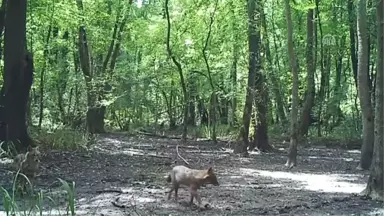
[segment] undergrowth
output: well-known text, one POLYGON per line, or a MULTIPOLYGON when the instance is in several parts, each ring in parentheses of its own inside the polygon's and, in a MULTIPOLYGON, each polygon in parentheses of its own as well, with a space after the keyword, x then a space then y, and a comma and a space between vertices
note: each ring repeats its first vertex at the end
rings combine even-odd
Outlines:
POLYGON ((91 135, 82 131, 78 131, 65 128, 57 129, 53 131, 49 130, 43 130, 31 129, 31 134, 30 132, 32 138, 40 147, 48 149, 67 150, 72 150, 85 149, 91 144, 94 139, 95 141, 95 135, 91 135))
POLYGON ((55 195, 53 192, 44 192, 41 190, 37 192, 34 191, 31 183, 28 178, 24 175, 20 173, 16 173, 15 177, 13 181, 12 188, 7 190, 4 186, 0 186, 0 191, 2 202, 3 210, 0 212, 4 212, 8 216, 34 216, 51 215, 68 216, 68 215, 75 216, 75 183, 69 183, 61 179, 58 179, 61 185, 61 191, 65 192, 65 197, 55 195), (62 200, 65 199, 65 210, 61 213, 58 203, 63 203, 62 200), (21 178, 27 184, 20 185, 21 178), (20 189, 20 187, 24 188, 27 190, 20 189), (54 206, 59 208, 54 209, 54 206), (21 198, 19 196, 21 192, 21 198))
MULTIPOLYGON (((228 125, 217 125, 216 128, 216 136, 219 138, 226 138, 231 140, 236 138, 235 137, 237 136, 237 132, 236 128, 234 128, 228 125)), ((190 128, 188 133, 193 135, 194 137, 199 138, 211 138, 212 132, 212 127, 205 125, 200 125, 202 126, 198 126, 191 128, 190 128)))

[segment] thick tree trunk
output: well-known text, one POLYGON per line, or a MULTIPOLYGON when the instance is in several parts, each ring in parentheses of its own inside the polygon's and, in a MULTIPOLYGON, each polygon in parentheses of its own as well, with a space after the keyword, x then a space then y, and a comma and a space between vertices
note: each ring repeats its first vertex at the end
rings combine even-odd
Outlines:
POLYGON ((313 40, 314 36, 314 31, 313 9, 309 9, 307 15, 307 45, 306 52, 307 76, 307 87, 304 105, 301 115, 300 122, 300 136, 307 135, 310 123, 310 116, 312 108, 314 103, 315 89, 315 84, 314 73, 315 69, 313 60, 314 60, 313 40))
POLYGON ((290 5, 289 0, 285 0, 285 10, 287 23, 288 39, 288 51, 290 63, 290 68, 292 72, 292 78, 293 82, 292 89, 292 95, 291 118, 291 132, 289 152, 287 161, 285 165, 289 168, 291 168, 297 164, 297 152, 298 132, 297 128, 298 102, 298 72, 299 70, 297 62, 296 55, 294 50, 293 37, 293 27, 292 22, 290 5))
POLYGON ((377 46, 378 50, 377 55, 377 64, 376 91, 375 95, 376 99, 375 110, 376 115, 375 118, 375 131, 374 150, 372 163, 370 172, 370 176, 368 180, 367 186, 364 192, 365 194, 375 200, 379 200, 384 201, 384 179, 383 175, 384 169, 383 162, 384 164, 384 157, 383 159, 384 149, 383 147, 384 143, 384 115, 383 111, 384 107, 383 105, 384 101, 384 94, 383 90, 384 86, 384 43, 383 39, 384 23, 384 18, 383 14, 384 8, 383 0, 379 0, 376 11, 378 30, 378 39, 377 46))
POLYGON ((0 133, 0 140, 7 141, 4 147, 7 148, 8 142, 12 142, 15 145, 17 152, 24 151, 33 144, 27 131, 26 118, 27 105, 29 98, 29 94, 33 79, 33 56, 26 51, 26 13, 27 5, 26 0, 12 0, 7 3, 6 18, 5 17, 4 54, 4 84, 1 91, 2 94, 1 103, 4 106, 1 111, 1 117, 2 121, 0 133))
MULTIPOLYGON (((97 95, 94 91, 94 85, 92 84, 93 76, 93 70, 91 64, 91 55, 89 51, 87 36, 86 31, 84 25, 80 25, 79 30, 78 45, 80 64, 84 77, 87 89, 87 107, 88 105, 86 123, 87 121, 87 129, 89 133, 101 133, 105 132, 104 127, 104 121, 105 107, 97 104, 97 95)), ((82 0, 77 0, 77 6, 80 11, 83 11, 83 4, 82 0)))
POLYGON ((105 132, 104 127, 104 119, 106 108, 105 106, 100 106, 102 107, 88 108, 87 113, 87 126, 89 133, 96 134, 105 132))
POLYGON ((252 109, 252 105, 254 97, 254 90, 257 64, 260 59, 258 58, 259 54, 260 37, 259 24, 260 21, 258 20, 259 14, 257 14, 258 9, 261 5, 257 5, 256 1, 252 0, 248 0, 247 4, 248 18, 248 39, 249 59, 249 63, 248 82, 247 86, 245 104, 243 114, 243 125, 240 131, 240 136, 242 136, 242 143, 237 147, 234 150, 235 153, 241 153, 245 156, 249 155, 248 154, 247 150, 249 143, 249 128, 251 119, 252 109))
POLYGON ((258 76, 259 78, 256 82, 257 96, 255 97, 256 113, 256 123, 254 135, 254 146, 258 148, 258 150, 265 152, 274 150, 273 149, 273 147, 269 144, 268 131, 268 100, 269 102, 267 84, 263 75, 264 74, 260 74, 262 70, 258 70, 258 76))
POLYGON ((358 77, 358 88, 359 92, 360 106, 362 111, 363 131, 363 141, 361 149, 361 154, 360 163, 358 167, 365 170, 369 169, 371 164, 373 151, 374 135, 374 119, 372 107, 371 102, 371 97, 369 89, 369 79, 367 70, 368 68, 368 54, 369 50, 368 43, 368 30, 367 25, 366 4, 366 0, 359 0, 358 11, 358 77))
MULTIPOLYGON (((268 131, 268 115, 269 99, 268 84, 266 78, 266 70, 262 69, 261 55, 260 51, 257 51, 257 62, 255 74, 255 89, 256 91, 254 99, 256 110, 255 115, 256 119, 255 124, 254 138, 251 144, 250 149, 257 147, 259 150, 264 152, 273 150, 272 146, 269 144, 268 131)), ((257 1, 257 13, 261 15, 260 23, 264 30, 266 30, 266 23, 265 16, 263 12, 263 5, 261 1, 257 1)), ((264 48, 269 55, 270 65, 272 61, 269 51, 269 44, 264 44, 264 48)), ((261 34, 258 30, 258 36, 260 39, 261 34)), ((271 66, 269 69, 272 70, 271 66)), ((269 72, 272 73, 272 71, 269 72)))

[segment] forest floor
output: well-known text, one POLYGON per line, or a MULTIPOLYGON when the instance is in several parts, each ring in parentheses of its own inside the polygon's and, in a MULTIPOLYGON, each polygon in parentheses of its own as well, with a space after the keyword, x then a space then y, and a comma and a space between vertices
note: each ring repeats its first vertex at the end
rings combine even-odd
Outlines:
MULTIPOLYGON (((368 173, 354 169, 358 165, 359 151, 311 146, 299 148, 298 166, 288 171, 284 166, 286 159, 286 148, 278 153, 263 153, 251 152, 250 157, 244 158, 232 154, 226 141, 215 144, 209 141, 190 140, 182 145, 179 139, 160 138, 145 136, 130 136, 115 133, 102 135, 88 152, 45 151, 42 159, 43 169, 42 174, 33 181, 37 188, 48 190, 53 200, 62 200, 54 205, 62 206, 66 198, 59 190, 58 178, 75 183, 76 193, 76 215, 104 215, 109 216, 132 215, 384 215, 383 204, 368 200, 356 195, 365 188, 368 173), (188 206, 189 194, 183 187, 179 191, 179 202, 166 199, 169 186, 164 177, 173 165, 173 161, 177 158, 176 149, 177 144, 181 155, 190 163, 191 168, 205 168, 212 166, 217 175, 220 186, 207 185, 199 190, 204 205, 209 204, 204 210, 188 206)), ((0 163, 0 185, 6 188, 11 188, 12 175, 6 171, 7 163, 0 163)), ((279 141, 271 140, 275 146, 289 146, 279 141)), ((0 211, 4 210, 0 201, 0 211)), ((177 164, 184 164, 180 159, 177 164)))

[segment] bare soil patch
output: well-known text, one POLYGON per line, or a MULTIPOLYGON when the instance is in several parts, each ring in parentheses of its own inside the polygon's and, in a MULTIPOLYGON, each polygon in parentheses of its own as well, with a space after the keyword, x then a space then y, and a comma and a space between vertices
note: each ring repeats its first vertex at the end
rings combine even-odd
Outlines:
MULTIPOLYGON (((76 182, 76 215, 238 215, 384 215, 382 204, 355 195, 364 189, 369 173, 355 170, 360 152, 341 149, 334 149, 307 147, 299 149, 298 166, 288 171, 284 166, 286 155, 285 150, 279 153, 262 153, 252 152, 249 158, 243 158, 232 154, 228 149, 228 143, 222 142, 215 144, 209 141, 196 141, 190 140, 185 144, 181 144, 180 140, 142 136, 131 137, 123 134, 106 134, 99 137, 96 145, 88 152, 68 152, 46 151, 42 161, 44 169, 42 175, 34 180, 36 188, 55 191, 59 185, 57 178, 76 182), (171 168, 176 157, 176 145, 179 145, 180 154, 189 162, 192 168, 205 168, 212 166, 218 177, 221 186, 207 186, 200 189, 203 205, 208 204, 208 208, 203 210, 188 206, 189 194, 186 189, 179 189, 179 203, 166 199, 167 184, 164 177, 171 168)), ((0 186, 11 189, 12 174, 7 171, 8 163, 0 163, 0 186)), ((184 163, 179 159, 179 164, 184 163)), ((57 203, 58 207, 63 203, 57 203)))

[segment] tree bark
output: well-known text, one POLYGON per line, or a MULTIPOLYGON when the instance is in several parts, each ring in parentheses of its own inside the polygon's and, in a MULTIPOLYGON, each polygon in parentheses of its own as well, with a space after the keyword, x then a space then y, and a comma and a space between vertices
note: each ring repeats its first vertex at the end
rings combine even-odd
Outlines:
POLYGON ((315 69, 313 60, 314 60, 314 33, 314 24, 313 15, 314 9, 309 9, 307 13, 307 42, 306 53, 307 75, 307 87, 304 105, 301 115, 300 122, 300 136, 307 135, 310 123, 310 116, 312 108, 314 103, 315 89, 315 84, 314 73, 315 69))
MULTIPOLYGON (((2 0, 2 3, 0 9, 0 35, 2 35, 4 30, 5 24, 5 20, 6 10, 7 0, 2 0)), ((3 54, 1 50, 0 51, 0 59, 2 58, 3 54)), ((4 76, 4 70, 2 75, 4 76)), ((0 45, 1 47, 1 42, 0 45)))
POLYGON ((269 144, 268 129, 268 107, 269 101, 267 85, 263 73, 262 75, 260 67, 257 71, 257 75, 258 79, 256 81, 256 88, 257 96, 255 97, 256 113, 256 123, 254 135, 254 144, 260 151, 265 152, 272 151, 273 147, 269 144))
POLYGON ((238 146, 234 150, 235 153, 241 153, 245 156, 248 156, 248 152, 247 149, 249 145, 249 128, 251 119, 253 98, 254 98, 254 92, 256 73, 256 69, 259 59, 258 57, 260 41, 260 37, 259 22, 258 18, 260 14, 257 14, 257 9, 261 5, 257 5, 256 1, 252 0, 248 0, 247 4, 248 22, 248 39, 249 59, 249 63, 248 82, 247 86, 245 104, 243 112, 243 125, 240 131, 239 137, 241 137, 243 142, 238 146))
POLYGON ((290 144, 287 162, 286 162, 285 166, 289 168, 296 166, 297 162, 297 152, 298 132, 297 127, 298 105, 298 74, 299 69, 298 66, 296 56, 294 49, 293 38, 293 26, 292 22, 290 5, 289 0, 285 0, 285 9, 287 24, 287 28, 288 36, 287 34, 288 46, 288 51, 290 63, 290 67, 292 74, 293 85, 292 86, 292 95, 291 118, 291 129, 290 144))
MULTIPOLYGON (((237 120, 236 116, 237 104, 237 98, 236 94, 237 90, 237 72, 238 56, 239 50, 238 46, 235 41, 233 48, 233 57, 231 70, 230 74, 231 86, 231 111, 230 118, 229 122, 231 126, 234 126, 236 124, 237 120)), ((237 35, 234 37, 237 38, 237 35)))
MULTIPOLYGON (((237 90, 237 72, 238 68, 239 50, 238 39, 239 37, 238 24, 234 18, 232 22, 231 22, 234 35, 233 45, 232 46, 232 64, 230 74, 230 81, 231 83, 230 88, 231 98, 230 96, 231 106, 231 111, 229 119, 229 122, 230 126, 235 126, 236 122, 238 121, 236 117, 237 103, 237 94, 236 96, 237 90)), ((234 6, 234 2, 230 1, 232 5, 231 6, 231 15, 233 16, 235 15, 234 6)))
POLYGON ((372 159, 374 138, 374 119, 372 107, 371 102, 371 97, 369 87, 369 79, 367 70, 368 68, 368 54, 369 50, 368 43, 368 34, 367 19, 366 4, 366 0, 359 0, 358 11, 358 19, 357 23, 358 33, 358 85, 360 105, 362 111, 363 133, 363 142, 361 148, 361 152, 360 163, 357 169, 362 169, 366 170, 370 168, 371 163, 372 159))
POLYGON ((376 89, 375 95, 376 99, 375 108, 375 130, 374 149, 372 163, 370 171, 370 175, 365 191, 362 192, 368 196, 375 200, 384 201, 384 179, 383 175, 384 169, 383 149, 384 141, 384 115, 383 111, 384 95, 383 91, 384 85, 384 43, 383 39, 384 23, 384 18, 383 13, 384 7, 383 0, 379 0, 377 4, 376 13, 378 29, 377 44, 377 66, 376 89))
POLYGON ((7 142, 3 147, 7 148, 10 141, 15 145, 16 151, 21 152, 26 150, 29 146, 34 145, 27 131, 26 117, 27 105, 29 99, 29 95, 33 79, 33 59, 26 49, 26 18, 27 0, 11 0, 7 4, 5 23, 4 48, 4 84, 1 90, 1 104, 4 106, 1 111, 1 116, 2 122, 0 130, 0 139, 7 142))
POLYGON ((358 62, 356 48, 356 41, 355 39, 356 35, 355 31, 356 23, 354 5, 353 6, 354 1, 352 0, 348 0, 348 7, 349 27, 350 47, 350 52, 352 64, 352 69, 355 82, 356 88, 358 88, 357 69, 358 62))

